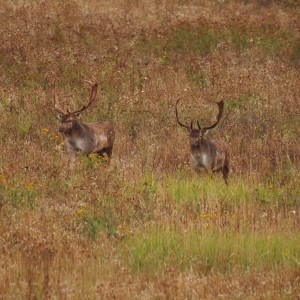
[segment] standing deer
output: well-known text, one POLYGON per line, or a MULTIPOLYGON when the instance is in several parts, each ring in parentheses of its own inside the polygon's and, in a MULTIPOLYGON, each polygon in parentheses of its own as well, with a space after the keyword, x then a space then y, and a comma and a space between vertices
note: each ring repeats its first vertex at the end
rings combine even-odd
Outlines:
POLYGON ((227 147, 224 143, 220 142, 211 141, 204 138, 204 134, 209 130, 217 126, 222 116, 224 105, 223 100, 217 103, 219 111, 218 113, 217 120, 213 125, 206 127, 201 127, 199 121, 197 121, 197 128, 193 128, 193 120, 191 121, 190 126, 184 124, 179 120, 177 107, 179 102, 182 98, 179 98, 176 103, 175 110, 176 115, 176 119, 179 125, 187 129, 189 134, 189 138, 191 155, 191 166, 195 171, 208 170, 214 172, 222 172, 225 183, 228 184, 227 180, 229 172, 229 155, 227 147))
POLYGON ((91 90, 90 98, 87 105, 83 105, 81 109, 73 111, 68 110, 64 111, 59 105, 56 89, 56 85, 54 82, 54 107, 60 116, 60 125, 59 132, 63 134, 65 138, 65 144, 68 152, 71 158, 71 164, 73 164, 76 158, 76 152, 79 150, 86 154, 96 153, 102 156, 107 155, 109 159, 111 158, 115 136, 115 132, 113 126, 107 122, 83 123, 78 121, 78 116, 95 102, 98 85, 96 81, 93 85, 90 81, 86 81, 92 85, 91 90))

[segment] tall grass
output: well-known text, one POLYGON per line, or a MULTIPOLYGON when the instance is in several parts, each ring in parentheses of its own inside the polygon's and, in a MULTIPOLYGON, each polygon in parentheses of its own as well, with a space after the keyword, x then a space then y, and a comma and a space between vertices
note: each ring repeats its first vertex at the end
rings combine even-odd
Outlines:
POLYGON ((175 228, 168 228, 150 227, 130 238, 126 240, 125 245, 121 244, 120 255, 128 257, 127 262, 128 266, 134 270, 140 272, 160 272, 167 268, 177 268, 181 270, 185 270, 192 269, 197 272, 206 273, 213 270, 224 272, 229 272, 236 268, 242 270, 246 270, 254 268, 275 268, 282 265, 293 266, 299 266, 300 261, 299 252, 299 235, 279 233, 269 235, 251 232, 242 232, 238 233, 230 231, 214 231, 210 230, 200 231, 192 228, 183 233, 175 228))
POLYGON ((71 298, 163 299, 270 298, 274 299, 295 298, 299 293, 299 168, 300 156, 299 141, 299 5, 294 1, 170 1, 84 1, 79 0, 53 1, 16 1, 6 0, 0 6, 0 84, 0 248, 0 298, 8 299, 71 298), (82 115, 82 121, 90 122, 101 120, 112 122, 116 129, 116 141, 110 165, 95 156, 79 155, 72 171, 62 137, 58 132, 59 125, 54 113, 52 83, 56 78, 58 94, 66 108, 78 108, 88 100, 88 91, 83 80, 94 76, 99 82, 98 101, 82 115), (206 126, 215 120, 216 110, 215 101, 225 100, 224 116, 217 128, 208 133, 207 138, 226 142, 231 152, 229 186, 225 185, 220 174, 194 174, 189 167, 188 133, 176 125, 174 105, 178 97, 183 97, 180 108, 183 121, 198 120, 206 126))
POLYGON ((220 177, 216 179, 213 175, 202 174, 201 176, 192 176, 184 172, 179 172, 174 174, 169 174, 164 180, 162 184, 165 191, 166 197, 170 198, 175 201, 180 203, 184 202, 188 203, 197 202, 208 203, 212 206, 220 202, 227 203, 233 206, 241 204, 261 204, 268 203, 268 205, 280 205, 285 206, 297 204, 299 191, 298 182, 299 174, 296 172, 289 180, 289 184, 286 183, 282 185, 274 178, 269 178, 265 182, 261 179, 257 180, 253 178, 246 181, 235 175, 231 175, 230 185, 226 186, 220 177))

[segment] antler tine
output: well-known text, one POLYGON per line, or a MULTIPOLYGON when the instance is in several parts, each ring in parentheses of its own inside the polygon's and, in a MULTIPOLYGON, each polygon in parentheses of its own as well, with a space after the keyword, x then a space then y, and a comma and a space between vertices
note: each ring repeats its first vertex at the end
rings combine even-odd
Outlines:
POLYGON ((92 84, 97 83, 97 81, 95 77, 93 75, 92 77, 92 81, 85 79, 84 81, 91 85, 94 85, 92 84))
POLYGON ((56 111, 60 114, 65 114, 65 113, 62 108, 58 106, 58 99, 56 89, 56 81, 54 81, 54 107, 56 111))
POLYGON ((182 98, 183 97, 179 98, 176 102, 175 109, 176 119, 179 125, 185 128, 189 129, 191 127, 189 126, 184 124, 179 121, 177 106, 179 102, 182 98))
POLYGON ((193 129, 194 120, 192 118, 190 125, 190 130, 194 130, 193 129))
MULTIPOLYGON (((83 106, 81 109, 71 112, 71 114, 78 114, 85 110, 93 104, 96 98, 97 91, 98 85, 98 83, 96 82, 92 85, 90 97, 88 104, 83 106)), ((89 84, 93 84, 86 80, 84 81, 91 83, 89 84)))
POLYGON ((202 129, 207 130, 211 129, 217 126, 222 116, 224 108, 224 102, 223 100, 215 104, 219 105, 218 106, 219 110, 217 118, 217 121, 212 125, 208 127, 205 127, 202 129))

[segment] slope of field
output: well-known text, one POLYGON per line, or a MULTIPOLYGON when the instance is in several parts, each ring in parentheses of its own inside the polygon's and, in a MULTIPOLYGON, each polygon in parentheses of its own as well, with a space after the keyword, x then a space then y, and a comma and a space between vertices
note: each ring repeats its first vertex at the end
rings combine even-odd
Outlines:
POLYGON ((300 294, 300 148, 299 144, 300 98, 300 2, 296 0, 217 1, 173 0, 112 0, 19 1, 5 0, 0 9, 0 256, 0 299, 217 299, 296 299, 300 294), (58 94, 65 107, 77 108, 88 100, 89 88, 83 80, 97 78, 99 87, 97 103, 81 115, 83 121, 104 120, 112 122, 116 129, 116 143, 110 165, 93 155, 86 157, 79 154, 75 167, 71 171, 53 104, 53 83, 56 79, 58 94), (184 123, 194 119, 207 126, 215 120, 217 112, 215 101, 225 100, 225 115, 217 128, 208 133, 208 138, 225 141, 230 148, 231 168, 228 187, 219 175, 195 174, 189 167, 188 134, 176 123, 174 105, 179 96, 183 98, 179 108, 184 123))

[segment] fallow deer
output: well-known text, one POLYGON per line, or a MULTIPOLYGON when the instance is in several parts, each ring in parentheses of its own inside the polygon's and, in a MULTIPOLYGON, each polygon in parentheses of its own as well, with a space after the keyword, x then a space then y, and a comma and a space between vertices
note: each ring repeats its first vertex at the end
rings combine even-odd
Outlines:
POLYGON ((206 127, 201 127, 199 121, 197 121, 197 127, 199 128, 194 128, 192 119, 190 126, 184 124, 179 120, 177 107, 179 102, 182 98, 179 98, 176 103, 175 110, 176 115, 176 119, 179 125, 187 129, 189 134, 189 139, 191 156, 190 159, 191 166, 195 171, 208 170, 214 172, 222 172, 225 183, 228 184, 227 180, 229 172, 229 153, 225 144, 221 142, 213 141, 208 140, 204 138, 204 134, 209 130, 217 126, 222 116, 224 108, 224 103, 225 102, 221 101, 217 103, 219 111, 216 122, 210 126, 206 127))
POLYGON ((95 152, 101 156, 107 155, 109 159, 111 159, 115 136, 115 132, 113 127, 110 123, 106 122, 85 123, 79 122, 78 118, 80 114, 88 108, 95 102, 98 85, 96 81, 93 85, 90 81, 86 81, 92 85, 90 96, 88 103, 78 110, 72 111, 68 109, 65 112, 61 107, 58 101, 58 97, 56 91, 56 85, 54 82, 54 107, 60 116, 60 125, 59 132, 64 135, 66 148, 71 158, 71 164, 73 164, 76 158, 76 152, 79 150, 88 155, 95 152))

